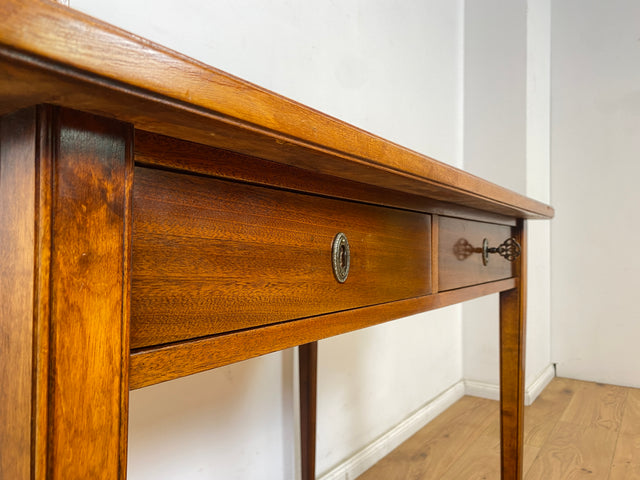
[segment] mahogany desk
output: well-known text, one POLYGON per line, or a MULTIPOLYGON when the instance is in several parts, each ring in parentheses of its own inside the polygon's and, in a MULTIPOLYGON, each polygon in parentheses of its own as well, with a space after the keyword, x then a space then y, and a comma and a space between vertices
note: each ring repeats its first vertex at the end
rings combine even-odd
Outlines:
POLYGON ((0 477, 8 479, 114 479, 126 476, 128 391, 290 347, 300 346, 303 479, 313 479, 315 446, 316 340, 500 291, 502 478, 515 480, 521 476, 526 269, 525 219, 552 217, 551 208, 372 135, 313 110, 57 4, 42 0, 1 0, 0 25, 0 313, 0 477), (513 237, 521 246, 521 256, 509 260, 509 244, 493 255, 488 250, 513 237))

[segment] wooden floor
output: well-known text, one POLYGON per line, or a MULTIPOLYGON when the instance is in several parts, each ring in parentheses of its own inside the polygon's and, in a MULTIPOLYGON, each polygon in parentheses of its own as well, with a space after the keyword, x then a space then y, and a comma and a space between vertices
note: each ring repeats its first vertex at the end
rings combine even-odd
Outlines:
MULTIPOLYGON (((525 410, 525 480, 561 480, 565 479, 620 480, 640 479, 640 390, 560 378, 555 378, 533 404, 525 410)), ((499 479, 499 431, 498 402, 472 397, 463 398, 358 478, 358 480, 435 479, 442 480, 499 479)))

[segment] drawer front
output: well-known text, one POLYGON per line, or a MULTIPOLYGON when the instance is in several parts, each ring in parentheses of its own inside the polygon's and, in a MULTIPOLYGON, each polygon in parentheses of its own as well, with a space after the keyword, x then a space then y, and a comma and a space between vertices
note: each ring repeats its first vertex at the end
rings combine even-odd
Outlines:
POLYGON ((136 167, 133 187, 131 347, 136 348, 193 338, 429 294, 430 290, 430 239, 431 219, 429 215, 261 187, 200 176, 136 167), (350 248, 350 268, 345 283, 337 282, 332 265, 332 242, 339 231, 346 234, 350 248))
POLYGON ((496 247, 509 238, 513 236, 515 231, 509 226, 499 225, 447 217, 439 217, 438 226, 438 282, 440 291, 449 290, 511 277, 515 275, 515 264, 505 259, 498 254, 490 254, 488 262, 484 265, 481 251, 484 239, 488 240, 489 247, 496 247))

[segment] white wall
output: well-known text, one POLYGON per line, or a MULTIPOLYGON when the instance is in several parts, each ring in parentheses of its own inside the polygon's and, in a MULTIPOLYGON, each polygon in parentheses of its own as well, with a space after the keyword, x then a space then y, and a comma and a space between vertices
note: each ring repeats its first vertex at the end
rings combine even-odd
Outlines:
MULTIPOLYGON (((546 203, 551 203, 551 44, 551 0, 527 0, 527 83, 526 148, 526 195, 546 203)), ((530 251, 528 267, 526 366, 525 384, 527 390, 532 396, 526 400, 531 401, 555 374, 551 357, 551 241, 550 234, 552 221, 529 221, 528 226, 528 246, 530 251)))
MULTIPOLYGON (((522 0, 475 0, 466 2, 465 14, 464 77, 464 164, 466 170, 474 174, 523 193, 525 185, 526 57, 526 2, 522 0)), ((472 384, 472 394, 499 398, 498 295, 493 295, 468 302, 463 307, 463 366, 465 380, 472 384)))
POLYGON ((640 387, 640 309, 637 296, 640 274, 640 255, 637 247, 640 230, 637 220, 640 200, 640 2, 633 0, 564 0, 552 3, 552 198, 557 214, 552 227, 552 274, 553 356, 559 375, 588 380, 640 387))
MULTIPOLYGON (((467 2, 465 15, 464 162, 465 169, 484 178, 545 202, 549 201, 549 115, 550 50, 549 46, 550 0, 475 0, 467 2)), ((532 389, 539 376, 552 373, 550 353, 549 242, 549 222, 531 221, 529 225, 528 241, 531 252, 528 281, 526 388, 532 389)), ((472 393, 495 398, 499 396, 498 295, 473 300, 464 305, 463 324, 463 354, 464 376, 472 393)))
MULTIPOLYGON (((232 0, 209 2, 198 0, 169 1, 93 0, 71 0, 71 6, 390 139, 451 164, 461 165, 462 1, 435 0, 404 2, 349 0, 334 2, 246 1, 232 0)), ((253 479, 293 478, 295 469, 294 376, 293 352, 288 351, 132 392, 129 444, 129 479, 253 479)), ((325 472, 363 447, 462 378, 460 307, 451 307, 321 342, 319 349, 318 473, 325 472)))
POLYGON ((526 177, 525 163, 526 143, 526 19, 526 0, 475 0, 466 2, 465 13, 464 80, 464 165, 466 170, 510 189, 524 193, 526 177))

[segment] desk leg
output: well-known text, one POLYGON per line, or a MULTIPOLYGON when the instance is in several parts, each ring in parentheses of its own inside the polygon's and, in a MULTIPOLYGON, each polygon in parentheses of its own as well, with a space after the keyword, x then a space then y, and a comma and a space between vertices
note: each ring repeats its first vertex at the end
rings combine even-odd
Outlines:
POLYGON ((0 427, 0 478, 16 480, 125 479, 128 388, 129 246, 132 129, 128 125, 77 112, 51 107, 39 107, 18 112, 2 119, 0 134, 0 189, 2 233, 1 257, 10 260, 9 276, 0 275, 2 324, 0 337, 5 337, 5 296, 12 300, 7 313, 10 345, 5 346, 0 338, 0 419, 8 431, 0 427))
POLYGON ((500 369, 501 435, 501 479, 506 480, 521 480, 523 470, 523 436, 524 414, 524 377, 525 361, 526 269, 527 252, 526 245, 526 221, 520 221, 518 239, 522 248, 522 252, 517 273, 519 280, 516 288, 500 293, 500 369))
POLYGON ((317 341, 299 346, 299 368, 300 402, 301 444, 301 454, 302 480, 313 480, 315 476, 316 418, 317 386, 317 341))
POLYGON ((124 479, 126 475, 126 442, 128 411, 128 366, 130 198, 132 179, 132 128, 128 125, 75 111, 52 109, 50 130, 53 134, 51 170, 52 186, 51 213, 50 290, 47 430, 47 480, 88 479, 124 479))
POLYGON ((0 262, 0 367, 0 478, 27 480, 32 479, 32 398, 34 342, 34 266, 36 246, 35 229, 37 211, 36 194, 37 175, 36 150, 36 118, 35 109, 29 109, 0 118, 0 262))

